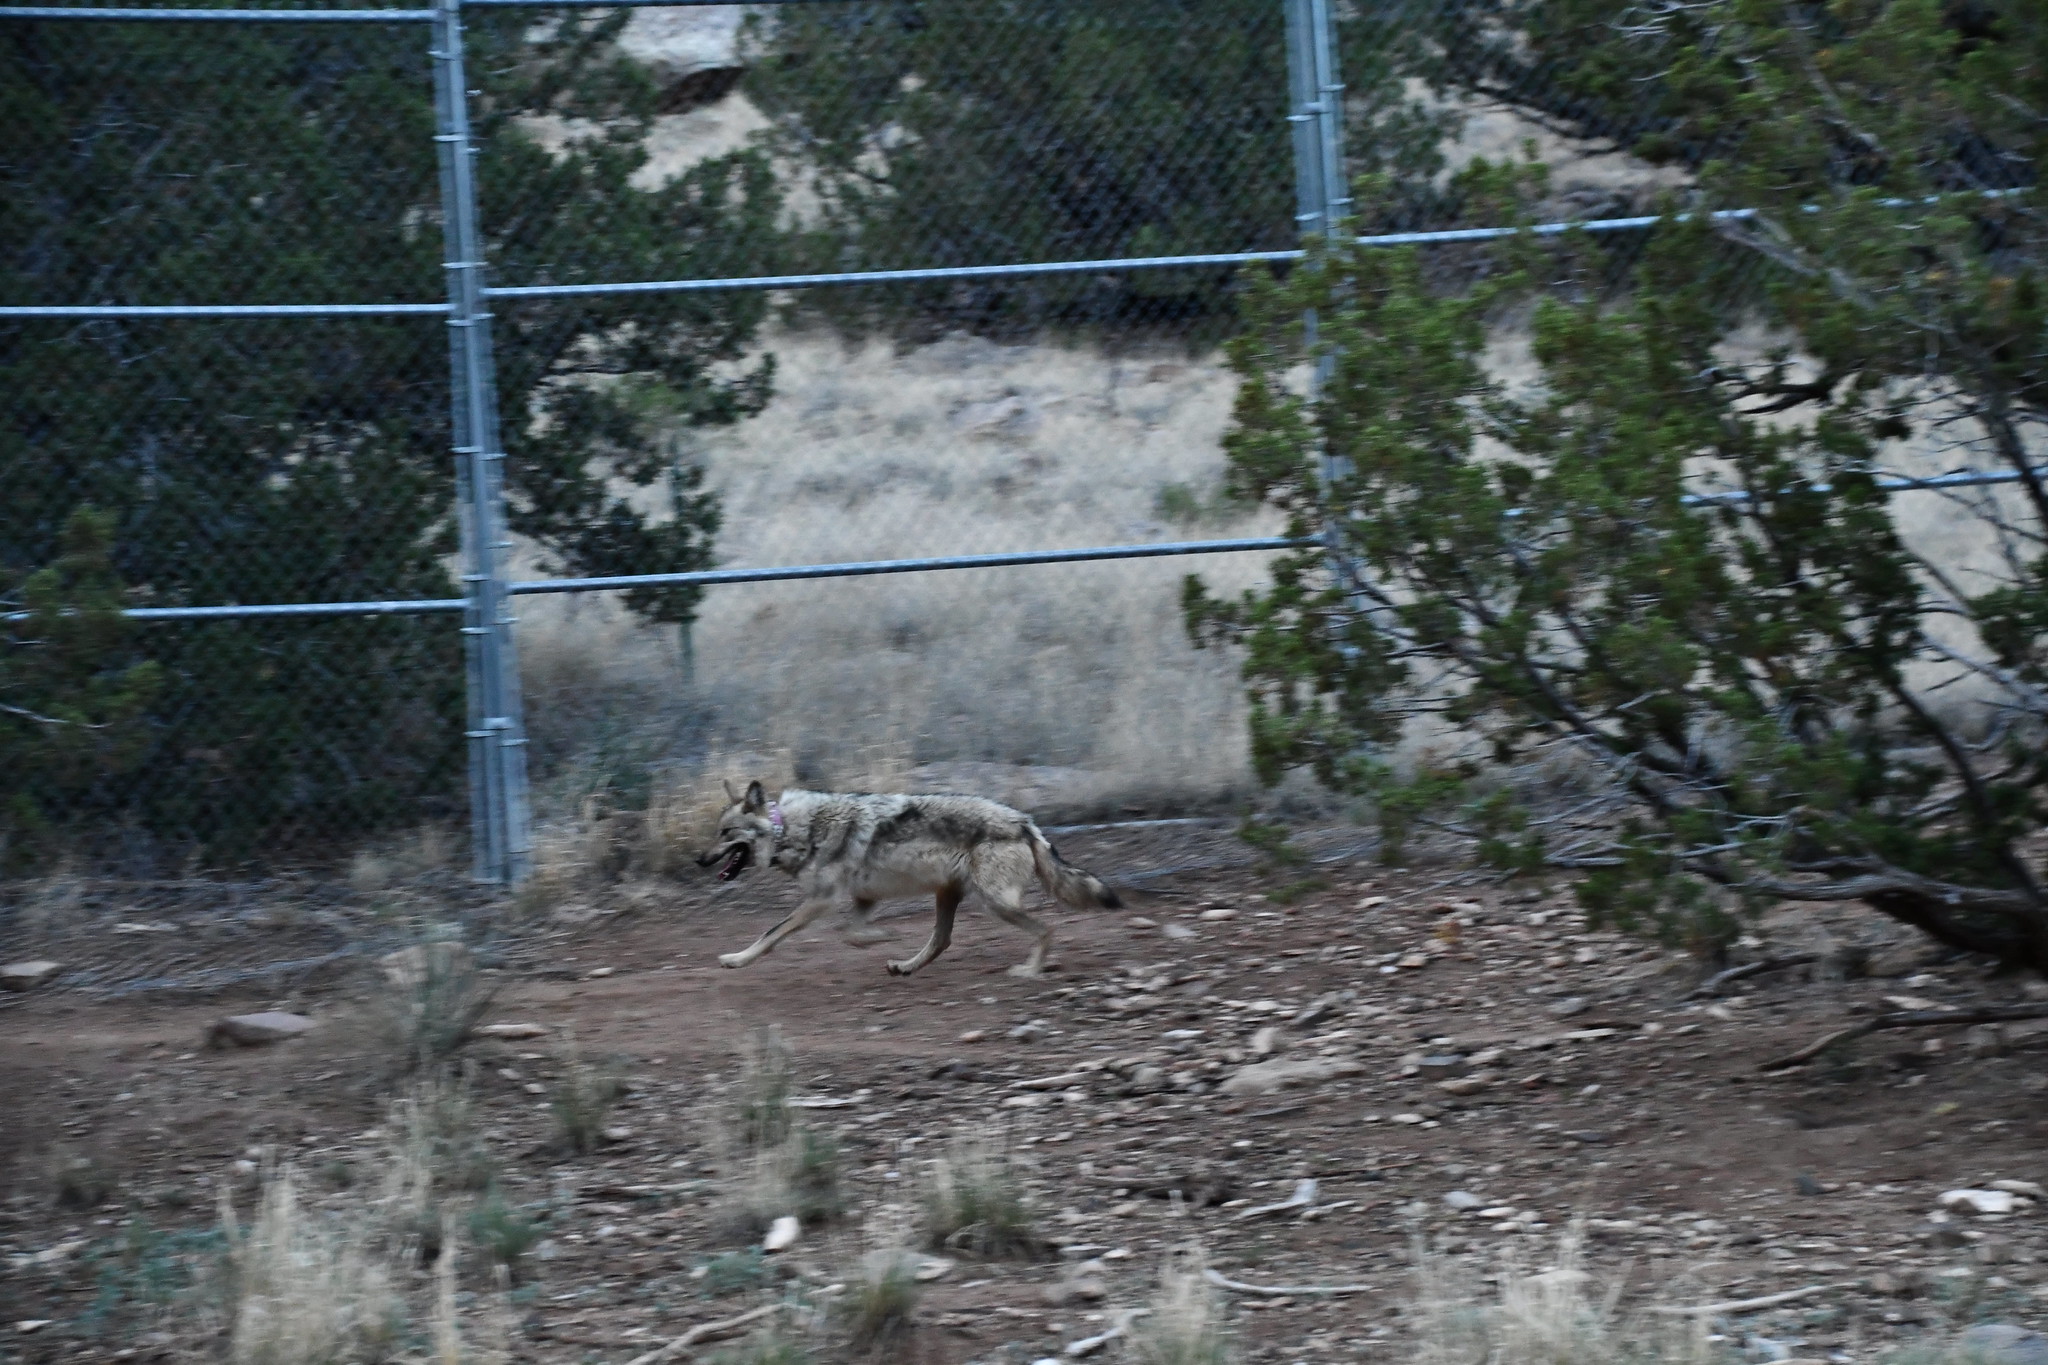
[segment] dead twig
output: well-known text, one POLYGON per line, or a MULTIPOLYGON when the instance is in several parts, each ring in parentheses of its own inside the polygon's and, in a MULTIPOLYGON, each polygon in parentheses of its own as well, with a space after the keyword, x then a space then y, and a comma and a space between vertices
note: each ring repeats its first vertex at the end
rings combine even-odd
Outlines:
POLYGON ((1113 1341, 1125 1336, 1130 1326, 1136 1319, 1151 1315, 1152 1310, 1146 1308, 1125 1309, 1117 1313, 1113 1325, 1100 1334, 1071 1342, 1066 1345, 1063 1353, 1069 1358, 1080 1358, 1091 1354, 1113 1341))
POLYGON ((1365 1284, 1319 1286, 1260 1286, 1230 1279, 1213 1269, 1206 1269, 1203 1274, 1209 1283, 1234 1292, 1273 1297, 1290 1296, 1332 1296, 1372 1292, 1372 1286, 1365 1284))
POLYGON ((1929 1026, 1968 1025, 2048 1018, 2048 1003, 1981 1007, 1973 1010, 1903 1011, 1879 1015, 1861 1024, 1831 1032, 1795 1052, 1760 1064, 1758 1070, 1776 1071, 1807 1062, 1835 1045, 1882 1030, 1929 1026))
POLYGON ((662 1365, 700 1343, 719 1339, 734 1334, 740 1329, 783 1310, 788 1305, 778 1302, 760 1306, 731 1318, 697 1325, 662 1346, 632 1359, 627 1365, 662 1365))
POLYGON ((1689 1306, 1651 1306, 1646 1311, 1653 1314, 1680 1316, 1713 1316, 1754 1312, 1810 1298, 1830 1291, 1834 1286, 1811 1285, 1794 1290, 1748 1299, 1689 1306))
POLYGON ((1821 960, 1818 953, 1801 953, 1766 959, 1728 969, 1711 977, 1690 991, 1683 999, 1688 1001, 1717 995, 1722 987, 1738 981, 1773 971, 1816 963, 1821 960))
POLYGON ((1314 1179, 1303 1179, 1298 1181, 1292 1194, 1287 1200, 1246 1209, 1239 1212, 1232 1221, 1243 1221, 1257 1217, 1288 1211, 1308 1208, 1314 1204, 1318 1190, 1318 1182, 1314 1179))

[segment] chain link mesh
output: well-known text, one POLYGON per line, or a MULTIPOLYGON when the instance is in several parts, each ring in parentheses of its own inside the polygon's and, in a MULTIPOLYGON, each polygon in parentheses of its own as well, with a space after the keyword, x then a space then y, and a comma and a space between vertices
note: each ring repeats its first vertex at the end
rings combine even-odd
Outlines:
MULTIPOLYGON (((191 853, 221 863, 329 852, 462 811, 462 676, 455 615, 113 624, 106 607, 459 597, 443 317, 0 320, 1 587, 16 611, 9 638, 56 665, 1 674, 5 756, 30 776, 5 815, 11 869, 71 853, 156 866, 191 853)), ((566 286, 1290 250, 1297 246, 1283 6, 1276 0, 865 0, 849 4, 466 12, 483 231, 493 286, 566 286)), ((516 577, 619 575, 1275 534, 1277 522, 1223 492, 1221 447, 1234 387, 1222 355, 1245 276, 1234 267, 1100 270, 796 290, 706 289, 499 298, 492 311, 516 577)), ((1190 649, 1180 629, 1178 560, 516 599, 542 810, 566 821, 595 796, 635 811, 715 768, 811 781, 965 785, 1061 815, 1186 807, 1247 789, 1242 717, 1229 661, 1190 649)), ((10 305, 418 303, 445 298, 426 27, 419 24, 117 24, 1 19, 0 301, 10 305)), ((1338 26, 1359 230, 1386 233, 1488 225, 1499 206, 1461 192, 1460 165, 1535 144, 1554 172, 1537 220, 1652 214, 1705 153, 1656 141, 1670 124, 1654 92, 1599 73, 1604 29, 1489 3, 1353 7, 1338 26)), ((1250 585, 1262 561, 1246 554, 1203 564, 1212 586, 1250 585)), ((1626 274, 1642 234, 1598 238, 1610 279, 1626 274)), ((1478 259, 1442 250, 1447 282, 1478 259)))

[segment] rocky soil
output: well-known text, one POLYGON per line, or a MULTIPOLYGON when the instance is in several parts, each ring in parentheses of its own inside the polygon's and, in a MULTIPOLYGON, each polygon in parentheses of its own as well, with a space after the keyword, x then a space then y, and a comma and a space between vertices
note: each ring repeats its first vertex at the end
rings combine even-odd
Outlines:
MULTIPOLYGON (((772 1023, 791 1046, 802 1116, 840 1141, 848 1190, 864 1212, 914 1206, 935 1154, 963 1129, 1004 1133, 1025 1168, 1048 1257, 1034 1264, 943 1254, 897 1359, 1023 1363, 1056 1356, 1147 1299, 1169 1247, 1202 1240, 1246 1359, 1277 1362, 1413 1358, 1416 1245, 1454 1278, 1554 1269, 1562 1233, 1582 1229, 1588 1270, 1634 1303, 1741 1305, 1709 1317, 1731 1358, 1866 1361, 1939 1330, 2048 1321, 2048 1234, 2039 1207, 2048 1170, 2048 1024, 1887 1029, 1777 1072, 1760 1067, 1860 1018, 2039 1001, 2042 985, 1993 976, 1841 907, 1793 907, 1744 942, 1737 961, 1814 955, 1695 996, 1704 973, 1690 958, 1586 927, 1566 889, 1474 886, 1354 860, 1343 831, 1303 842, 1324 861, 1268 874, 1224 834, 1179 828, 1074 835, 1064 851, 1134 891, 1125 913, 1057 913, 1060 970, 1034 981, 1005 975, 1024 943, 970 906, 953 950, 914 979, 887 978, 881 963, 925 930, 921 912, 890 920, 896 944, 856 946, 823 927, 742 973, 714 965, 787 908, 780 882, 641 887, 488 949, 496 1022, 534 1025, 468 1047, 476 1119, 506 1198, 546 1217, 509 1332, 516 1359, 625 1362, 698 1324, 745 1310, 758 1283, 835 1284, 864 1248, 860 1223, 808 1228, 733 1286, 706 1268, 747 1245, 723 1214, 733 1186, 708 1120, 729 1094, 745 1037, 772 1023), (547 1101, 572 1037, 581 1056, 606 1059, 629 1085, 595 1156, 565 1155, 547 1101)), ((8 943, 8 960, 57 959, 69 970, 6 997, 0 1084, 13 1097, 0 1244, 6 1326, 0 1360, 183 1359, 195 1343, 185 1292, 151 1294, 149 1266, 199 1261, 223 1189, 247 1205, 262 1165, 288 1160, 331 1202, 374 1172, 388 1092, 366 1010, 375 977, 325 965, 291 988, 272 977, 193 992, 111 994, 84 916, 66 931, 8 943), (269 1010, 305 1014, 315 1027, 276 1045, 204 1047, 221 1017, 269 1010), (64 1163, 89 1161, 106 1182, 96 1207, 58 1208, 64 1163)), ((2009 1332, 1987 1359, 2031 1365, 2048 1342, 2009 1332)), ((201 920, 205 898, 187 897, 169 915, 201 920)), ((277 924, 278 958, 307 952, 277 924)))

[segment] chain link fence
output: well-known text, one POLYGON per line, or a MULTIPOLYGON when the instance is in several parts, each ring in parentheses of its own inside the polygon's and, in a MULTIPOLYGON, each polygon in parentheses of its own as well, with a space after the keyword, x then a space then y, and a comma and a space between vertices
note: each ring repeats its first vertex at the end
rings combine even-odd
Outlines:
POLYGON ((1454 276, 1460 244, 1518 230, 1456 173, 1476 157, 1541 156, 1552 178, 1519 221, 1584 226, 1615 282, 1711 148, 1672 144, 1659 91, 1601 75, 1607 29, 1487 3, 1332 6, 1324 0, 855 0, 643 7, 456 0, 426 9, 0 9, 0 377, 0 577, 9 634, 0 673, 0 757, 14 774, 0 823, 7 872, 67 857, 135 872, 327 858, 424 826, 468 822, 478 876, 514 882, 601 808, 658 826, 715 775, 972 788, 1076 820, 1217 806, 1250 789, 1234 665, 1187 644, 1177 599, 1190 553, 1217 588, 1256 583, 1280 523, 1223 492, 1221 443, 1235 389, 1223 356, 1247 271, 1282 267, 1338 221, 1387 245, 1426 243, 1454 276))

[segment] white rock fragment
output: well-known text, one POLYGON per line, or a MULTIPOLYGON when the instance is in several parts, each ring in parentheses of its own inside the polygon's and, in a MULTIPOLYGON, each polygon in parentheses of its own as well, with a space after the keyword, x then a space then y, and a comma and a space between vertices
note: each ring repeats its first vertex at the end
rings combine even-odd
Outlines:
POLYGON ((762 1251, 769 1253, 776 1253, 787 1249, 796 1243, 800 1234, 800 1224, 796 1217, 785 1215, 774 1219, 762 1243, 762 1251))
POLYGON ((544 1025, 528 1022, 507 1022, 482 1025, 476 1031, 479 1036, 504 1040, 527 1040, 545 1037, 549 1030, 544 1025))
POLYGON ((0 965, 0 989, 20 992, 30 990, 54 976, 60 969, 60 964, 52 960, 28 960, 0 965))
POLYGON ((2019 1207, 2019 1200, 2012 1192, 1998 1189, 1956 1189, 1943 1192, 1938 1201, 1942 1209, 1985 1215, 2001 1215, 2013 1213, 2019 1207))

